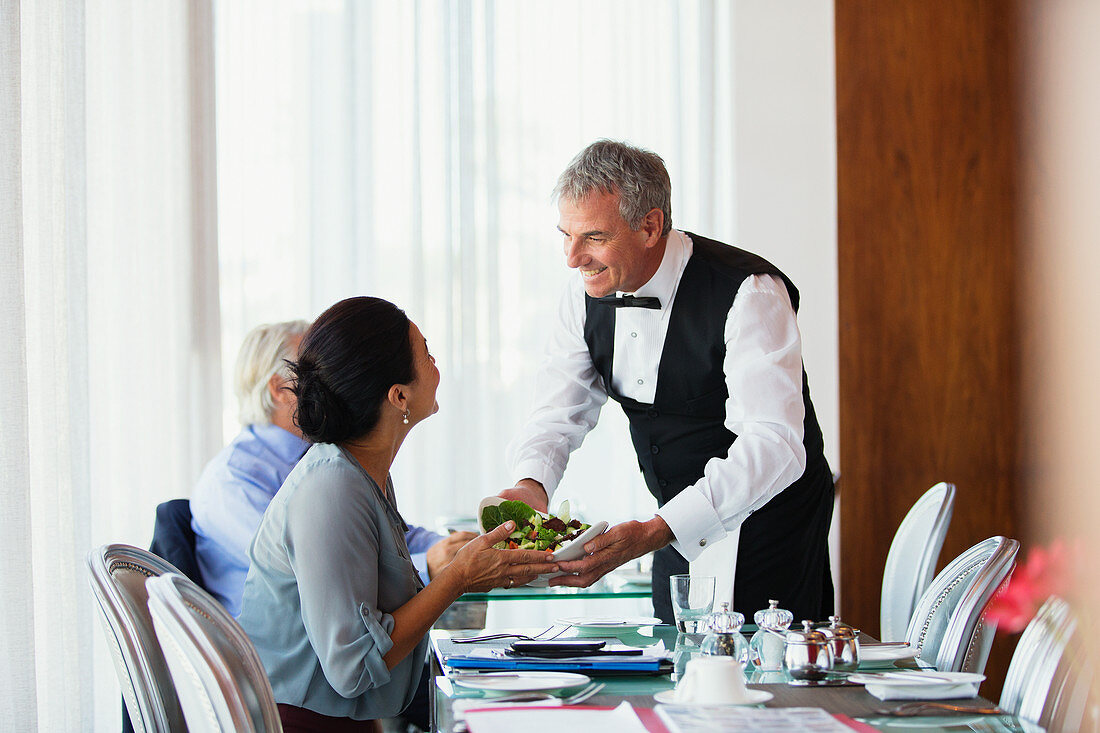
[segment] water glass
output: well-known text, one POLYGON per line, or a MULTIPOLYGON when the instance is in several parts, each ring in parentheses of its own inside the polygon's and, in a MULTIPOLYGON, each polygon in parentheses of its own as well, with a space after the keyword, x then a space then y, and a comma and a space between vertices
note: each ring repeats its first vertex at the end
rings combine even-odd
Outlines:
POLYGON ((671 600, 678 632, 687 633, 704 633, 707 629, 707 620, 712 610, 715 591, 715 577, 709 576, 671 575, 670 581, 671 600))

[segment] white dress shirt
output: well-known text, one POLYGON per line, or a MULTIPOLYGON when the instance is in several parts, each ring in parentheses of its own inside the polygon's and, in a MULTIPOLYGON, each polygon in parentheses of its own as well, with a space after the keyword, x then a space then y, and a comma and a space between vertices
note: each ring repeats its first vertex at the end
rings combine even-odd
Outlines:
MULTIPOLYGON (((737 436, 726 455, 708 460, 701 478, 657 510, 674 534, 673 547, 690 562, 698 559, 703 550, 724 539, 723 566, 736 551, 736 536, 742 521, 801 476, 805 469, 801 339, 790 297, 780 277, 753 275, 742 283, 727 317, 724 333, 726 349, 723 366, 729 396, 725 405, 725 427, 737 436)), ((546 359, 536 378, 536 405, 528 422, 509 445, 507 455, 514 477, 538 480, 552 498, 572 453, 595 424, 608 395, 584 342, 585 305, 583 284, 579 275, 567 285, 559 306, 559 322, 550 338, 546 359)), ((621 308, 616 310, 612 380, 616 391, 641 403, 652 404, 656 393, 658 370, 670 316, 681 277, 694 249, 690 237, 673 229, 658 271, 635 295, 660 297, 661 309, 621 308)), ((719 597, 733 594, 731 577, 719 592, 719 597)))

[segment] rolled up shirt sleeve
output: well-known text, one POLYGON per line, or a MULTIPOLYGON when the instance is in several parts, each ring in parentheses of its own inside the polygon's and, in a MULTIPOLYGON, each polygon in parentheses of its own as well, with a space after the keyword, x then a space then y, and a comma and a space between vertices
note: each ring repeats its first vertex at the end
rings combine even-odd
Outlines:
POLYGON ((530 478, 540 482, 551 499, 565 471, 570 454, 580 446, 588 432, 594 427, 607 397, 603 383, 592 362, 584 336, 584 294, 578 278, 573 278, 566 287, 559 304, 558 322, 551 334, 544 359, 535 379, 535 405, 526 424, 517 434, 507 448, 506 459, 515 480, 530 478))
POLYGON ((392 647, 393 616, 378 608, 379 565, 387 559, 380 556, 379 532, 390 531, 388 527, 378 527, 364 501, 355 501, 355 491, 347 488, 363 484, 345 464, 332 463, 317 467, 314 493, 296 494, 288 506, 286 536, 290 560, 299 588, 303 626, 329 684, 342 697, 355 698, 372 688, 387 684, 391 676, 383 657, 392 647))
POLYGON ((709 545, 722 539, 749 516, 800 477, 805 469, 803 379, 801 340, 794 309, 781 279, 763 274, 747 278, 739 290, 726 320, 724 370, 728 393, 725 408, 725 427, 737 436, 726 455, 708 460, 702 478, 678 494, 657 511, 676 537, 671 546, 691 562, 709 545))

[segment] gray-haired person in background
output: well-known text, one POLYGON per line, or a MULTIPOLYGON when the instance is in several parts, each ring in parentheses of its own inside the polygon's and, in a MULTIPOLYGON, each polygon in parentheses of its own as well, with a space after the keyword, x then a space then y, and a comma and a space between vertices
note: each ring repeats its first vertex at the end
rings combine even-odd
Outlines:
POLYGON ((653 550, 653 609, 665 623, 673 622, 668 576, 689 572, 689 563, 716 577, 735 609, 749 616, 775 597, 800 618, 822 619, 831 611, 833 599, 827 544, 834 489, 804 371, 797 321, 798 291, 788 277, 760 256, 672 227, 670 180, 662 159, 654 152, 602 139, 581 150, 560 177, 556 188, 566 264, 578 272, 559 304, 559 319, 537 379, 535 410, 508 450, 516 486, 500 493, 545 510, 565 470, 568 458, 594 426, 609 395, 623 407, 644 480, 660 506, 651 520, 620 523, 586 545, 587 558, 559 565, 570 574, 550 580, 553 585, 587 586, 619 565, 653 550))
MULTIPOLYGON (((240 614, 243 588, 249 565, 248 547, 272 498, 309 446, 293 420, 297 399, 288 386, 290 374, 287 362, 297 360, 299 343, 310 324, 303 319, 257 326, 244 337, 234 369, 234 388, 238 401, 241 432, 207 464, 191 497, 192 525, 196 535, 196 556, 205 587, 235 616, 240 614)), ((443 537, 424 528, 410 525, 405 537, 414 563, 424 583, 448 562, 462 545, 477 535, 462 531, 443 537)))

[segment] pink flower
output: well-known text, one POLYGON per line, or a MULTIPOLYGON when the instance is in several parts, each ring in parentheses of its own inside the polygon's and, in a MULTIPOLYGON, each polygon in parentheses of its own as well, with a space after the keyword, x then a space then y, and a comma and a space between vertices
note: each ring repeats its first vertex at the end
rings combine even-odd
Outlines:
POLYGON ((1017 567, 1010 579, 992 599, 986 613, 987 620, 996 623, 1007 632, 1016 633, 1022 631, 1044 601, 1051 595, 1064 596, 1069 589, 1074 560, 1081 556, 1081 549, 1078 543, 1069 546, 1060 539, 1052 542, 1049 548, 1033 547, 1029 552, 1025 563, 1017 567))

